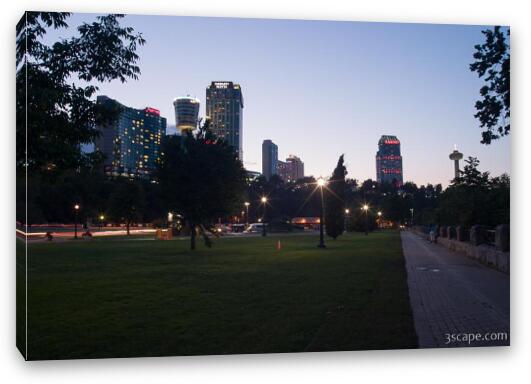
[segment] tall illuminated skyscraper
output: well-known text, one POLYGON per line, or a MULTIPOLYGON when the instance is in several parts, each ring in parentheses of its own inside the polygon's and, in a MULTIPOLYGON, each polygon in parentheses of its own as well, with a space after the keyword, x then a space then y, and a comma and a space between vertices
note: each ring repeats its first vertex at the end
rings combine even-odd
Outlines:
POLYGON ((180 131, 181 135, 185 130, 193 130, 197 128, 198 122, 198 117, 200 105, 199 99, 186 96, 188 97, 179 97, 174 99, 173 103, 175 111, 176 121, 176 128, 180 131))
POLYGON ((376 178, 379 183, 390 183, 396 186, 401 186, 403 183, 403 179, 402 158, 400 148, 400 142, 396 136, 382 135, 378 143, 378 150, 376 154, 376 178))
POLYGON ((240 85, 234 83, 229 81, 214 81, 206 90, 206 117, 210 122, 210 128, 217 137, 222 139, 232 146, 237 153, 239 158, 243 160, 242 147, 242 128, 243 118, 242 114, 244 105, 242 93, 240 85))
POLYGON ((160 158, 160 144, 166 130, 166 119, 160 116, 159 110, 152 108, 136 109, 125 106, 106 96, 97 96, 97 103, 111 109, 120 108, 119 116, 114 123, 95 127, 100 133, 95 142, 95 149, 103 153, 105 157, 103 165, 105 174, 111 176, 137 177, 147 179, 151 178, 160 158))

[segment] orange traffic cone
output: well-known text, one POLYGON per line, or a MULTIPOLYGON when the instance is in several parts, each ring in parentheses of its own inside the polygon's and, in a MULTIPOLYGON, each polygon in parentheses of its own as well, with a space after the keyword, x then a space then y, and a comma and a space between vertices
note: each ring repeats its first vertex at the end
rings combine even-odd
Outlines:
POLYGON ((277 250, 281 250, 282 248, 282 246, 280 240, 278 240, 277 245, 277 250))

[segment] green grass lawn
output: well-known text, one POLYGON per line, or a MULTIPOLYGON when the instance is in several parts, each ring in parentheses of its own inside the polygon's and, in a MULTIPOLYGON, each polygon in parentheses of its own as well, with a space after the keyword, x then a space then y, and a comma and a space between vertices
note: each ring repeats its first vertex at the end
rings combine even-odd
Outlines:
MULTIPOLYGON (((215 240, 213 248, 205 248, 201 242, 195 252, 188 251, 188 241, 101 240, 30 244, 28 263, 28 359, 49 359, 181 355, 410 348, 417 346, 409 302, 405 270, 399 233, 392 231, 365 235, 353 234, 327 241, 327 249, 317 249, 317 236, 276 236, 215 240), (276 251, 277 239, 282 240, 282 250, 276 251)), ((24 349, 23 319, 21 315, 18 342, 19 348, 24 349)), ((18 252, 18 272, 23 274, 24 252, 18 252)))

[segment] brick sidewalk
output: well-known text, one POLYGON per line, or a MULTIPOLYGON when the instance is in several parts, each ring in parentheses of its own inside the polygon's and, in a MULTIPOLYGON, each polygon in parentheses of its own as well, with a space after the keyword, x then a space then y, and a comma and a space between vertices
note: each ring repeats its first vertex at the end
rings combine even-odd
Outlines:
MULTIPOLYGON (((509 345, 510 306, 509 285, 509 276, 484 266, 472 260, 429 242, 410 232, 402 232, 402 245, 406 262, 410 299, 420 348, 445 347, 480 346, 509 345), (456 341, 448 343, 448 335, 456 335, 460 338, 466 338, 465 334, 482 334, 492 338, 491 333, 506 333, 507 340, 463 342, 456 341)), ((495 336, 499 339, 504 336, 495 336)))

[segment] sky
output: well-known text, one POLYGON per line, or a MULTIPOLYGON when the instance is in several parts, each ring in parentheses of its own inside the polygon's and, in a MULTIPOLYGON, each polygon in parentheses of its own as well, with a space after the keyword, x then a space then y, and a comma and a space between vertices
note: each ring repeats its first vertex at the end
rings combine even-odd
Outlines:
MULTIPOLYGON (((241 85, 244 99, 243 122, 243 158, 246 169, 261 171, 261 144, 264 139, 270 139, 279 146, 279 160, 293 153, 304 161, 306 175, 330 176, 340 155, 344 153, 349 177, 360 180, 375 179, 375 155, 380 135, 396 135, 401 142, 404 181, 447 185, 453 177, 453 165, 448 157, 455 144, 465 157, 474 156, 480 160, 480 169, 495 175, 510 171, 510 137, 504 138, 488 146, 480 144, 481 134, 474 107, 483 81, 469 70, 475 45, 483 41, 482 31, 486 26, 355 22, 128 15, 120 22, 142 33, 147 43, 138 50, 141 79, 123 84, 118 81, 99 85, 99 92, 134 108, 156 107, 168 121, 168 133, 174 132, 175 118, 172 102, 175 97, 189 95, 201 99, 200 117, 205 115, 205 90, 212 81, 232 81, 241 85)), ((74 14, 68 21, 70 28, 48 32, 47 41, 70 36, 81 22, 93 22, 95 14, 74 14)))

